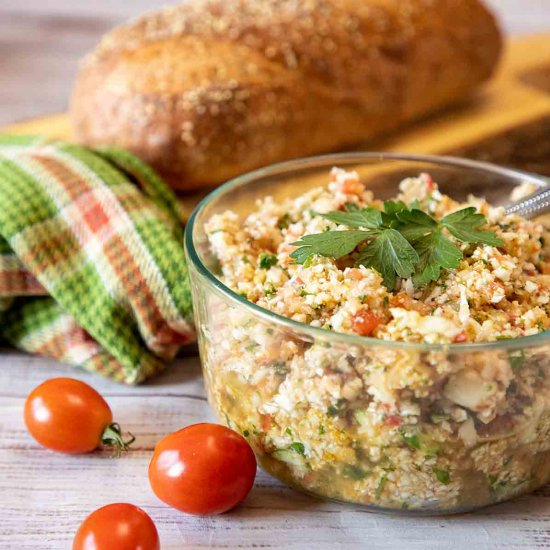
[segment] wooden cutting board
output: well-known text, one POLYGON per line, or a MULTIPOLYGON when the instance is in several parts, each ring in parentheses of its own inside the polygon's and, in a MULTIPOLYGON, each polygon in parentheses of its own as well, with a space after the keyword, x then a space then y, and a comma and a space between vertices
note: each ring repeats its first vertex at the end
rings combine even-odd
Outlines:
MULTIPOLYGON (((449 154, 474 158, 511 166, 550 176, 550 32, 511 40, 507 45, 501 65, 495 77, 475 95, 460 104, 354 148, 373 151, 393 151, 428 154, 449 154)), ((20 134, 42 133, 53 137, 71 139, 70 125, 67 114, 58 114, 35 119, 8 126, 5 131, 20 134)), ((194 196, 185 201, 190 208, 197 200, 194 196)))

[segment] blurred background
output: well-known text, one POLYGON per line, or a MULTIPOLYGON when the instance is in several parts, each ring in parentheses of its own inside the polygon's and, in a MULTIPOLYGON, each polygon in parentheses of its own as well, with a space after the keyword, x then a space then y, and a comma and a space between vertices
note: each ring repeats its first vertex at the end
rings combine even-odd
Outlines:
MULTIPOLYGON (((126 19, 166 4, 157 0, 0 0, 0 125, 39 115, 64 111, 77 68, 78 60, 95 45, 103 33, 126 19)), ((511 35, 531 33, 547 30, 550 25, 550 0, 485 0, 500 17, 503 28, 511 35)))

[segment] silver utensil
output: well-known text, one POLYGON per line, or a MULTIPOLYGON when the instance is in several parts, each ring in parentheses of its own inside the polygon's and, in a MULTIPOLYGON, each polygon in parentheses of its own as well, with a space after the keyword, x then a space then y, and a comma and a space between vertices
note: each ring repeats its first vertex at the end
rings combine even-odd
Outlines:
POLYGON ((526 197, 505 207, 506 214, 517 214, 527 218, 533 218, 550 212, 550 185, 549 187, 545 187, 526 197))

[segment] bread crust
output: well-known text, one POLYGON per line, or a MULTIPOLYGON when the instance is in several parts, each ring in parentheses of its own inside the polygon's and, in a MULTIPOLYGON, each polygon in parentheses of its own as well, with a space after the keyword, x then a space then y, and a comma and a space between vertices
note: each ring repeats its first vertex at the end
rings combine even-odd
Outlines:
POLYGON ((75 139, 92 146, 117 144, 134 152, 155 167, 175 189, 190 190, 213 186, 241 173, 277 161, 338 149, 361 141, 452 102, 471 92, 493 72, 501 51, 501 36, 493 17, 478 0, 197 0, 144 16, 107 34, 94 52, 84 60, 72 94, 70 112, 75 139))

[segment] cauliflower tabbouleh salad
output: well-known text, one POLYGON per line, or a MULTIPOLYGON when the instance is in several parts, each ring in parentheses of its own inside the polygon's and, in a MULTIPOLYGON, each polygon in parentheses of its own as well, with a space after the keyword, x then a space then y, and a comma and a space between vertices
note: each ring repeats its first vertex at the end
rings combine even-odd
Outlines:
POLYGON ((278 203, 266 196, 244 220, 231 211, 213 216, 205 226, 212 252, 219 262, 221 281, 248 300, 272 312, 324 330, 372 337, 343 343, 330 338, 305 336, 221 300, 209 306, 201 343, 210 398, 219 415, 248 438, 267 471, 296 486, 319 495, 390 508, 448 511, 466 509, 505 499, 550 481, 550 380, 547 343, 522 344, 460 352, 460 346, 445 345, 530 337, 550 328, 550 233, 541 223, 516 216, 473 196, 464 205, 441 193, 428 173, 405 179, 395 200, 378 201, 355 173, 334 168, 328 185, 278 203), (387 344, 383 341, 444 344, 427 349, 387 344))

